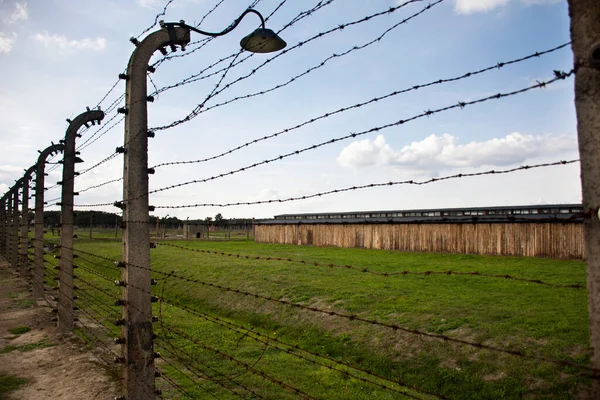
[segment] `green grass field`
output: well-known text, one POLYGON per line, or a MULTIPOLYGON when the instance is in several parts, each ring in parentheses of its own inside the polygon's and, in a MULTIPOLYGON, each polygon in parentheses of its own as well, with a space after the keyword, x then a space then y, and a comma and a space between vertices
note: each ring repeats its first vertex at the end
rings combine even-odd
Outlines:
MULTIPOLYGON (((382 276, 360 271, 364 268, 379 273, 442 271, 457 271, 502 274, 552 283, 585 285, 585 266, 584 262, 543 259, 397 252, 376 250, 303 247, 254 243, 250 240, 214 241, 172 241, 160 242, 151 252, 155 294, 162 299, 155 305, 156 350, 162 354, 156 365, 194 398, 244 398, 393 399, 406 397, 437 398, 414 389, 449 398, 471 399, 554 398, 588 398, 592 380, 578 375, 584 370, 425 337, 292 306, 296 304, 331 311, 510 350, 585 365, 589 362, 587 299, 586 289, 555 287, 514 280, 465 275, 401 275, 382 276), (191 249, 238 254, 251 258, 195 252, 165 246, 170 243, 191 249), (281 301, 285 304, 234 292, 239 290, 281 301), (317 266, 313 264, 351 265, 358 269, 317 266), (290 258, 295 261, 263 260, 255 257, 290 258)), ((116 336, 120 330, 107 321, 118 317, 121 309, 110 305, 121 293, 109 280, 120 278, 120 271, 111 263, 79 252, 80 304, 107 322, 107 326, 116 336)), ((120 242, 89 240, 82 235, 76 241, 76 249, 120 260, 120 242)), ((161 383, 166 398, 186 398, 182 394, 161 383)))

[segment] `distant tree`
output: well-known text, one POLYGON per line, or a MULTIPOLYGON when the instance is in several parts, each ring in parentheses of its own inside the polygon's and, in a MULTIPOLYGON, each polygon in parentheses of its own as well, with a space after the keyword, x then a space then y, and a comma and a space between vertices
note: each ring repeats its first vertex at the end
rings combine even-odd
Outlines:
POLYGON ((204 220, 207 225, 210 225, 212 221, 212 217, 206 217, 205 220, 204 220))
POLYGON ((223 222, 223 217, 221 213, 218 213, 214 218, 216 227, 217 226, 221 226, 223 222))

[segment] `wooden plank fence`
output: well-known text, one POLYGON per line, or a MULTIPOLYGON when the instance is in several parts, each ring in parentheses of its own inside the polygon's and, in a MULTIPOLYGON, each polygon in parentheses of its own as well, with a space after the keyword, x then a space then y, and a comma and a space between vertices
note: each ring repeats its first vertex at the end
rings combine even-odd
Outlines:
POLYGON ((578 223, 541 222, 543 223, 507 223, 437 224, 433 223, 395 224, 259 224, 255 226, 255 242, 318 246, 323 247, 352 247, 419 252, 436 252, 557 258, 562 259, 585 259, 583 224, 578 223))

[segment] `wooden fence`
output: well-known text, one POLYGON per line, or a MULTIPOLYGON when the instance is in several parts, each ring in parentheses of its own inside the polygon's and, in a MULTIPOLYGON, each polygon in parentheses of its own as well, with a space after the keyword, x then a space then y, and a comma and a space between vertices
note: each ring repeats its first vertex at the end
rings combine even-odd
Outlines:
POLYGON ((437 224, 433 223, 375 224, 259 224, 255 226, 255 242, 336 247, 352 247, 421 252, 436 252, 520 256, 543 257, 565 259, 585 259, 583 223, 540 222, 542 223, 487 223, 437 224))

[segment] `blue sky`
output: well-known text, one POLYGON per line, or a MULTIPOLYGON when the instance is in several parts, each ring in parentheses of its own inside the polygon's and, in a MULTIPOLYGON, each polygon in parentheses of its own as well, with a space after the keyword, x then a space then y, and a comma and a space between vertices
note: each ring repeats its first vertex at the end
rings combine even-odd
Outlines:
MULTIPOLYGON (((273 92, 210 109, 188 122, 158 133, 150 142, 150 165, 211 157, 249 141, 289 128, 321 115, 396 91, 473 71, 558 46, 569 41, 567 1, 541 0, 445 0, 386 34, 379 42, 326 62, 324 66, 273 92)), ((151 205, 242 202, 301 196, 347 186, 466 173, 577 158, 576 124, 573 100, 573 78, 519 95, 436 114, 413 122, 336 143, 206 183, 193 184, 151 195, 151 205)), ((65 136, 66 120, 97 104, 124 69, 134 48, 128 39, 151 25, 167 0, 80 1, 76 4, 62 0, 30 1, 0 0, 0 144, 4 150, 0 165, 0 189, 3 193, 37 159, 37 152, 65 136)), ((552 78, 554 70, 570 71, 573 61, 569 46, 553 53, 456 82, 424 88, 331 116, 209 162, 161 167, 150 178, 151 189, 214 176, 328 140, 411 117, 425 111, 521 88, 552 78)), ((220 212, 226 217, 268 217, 279 213, 537 204, 581 201, 578 164, 493 176, 460 179, 418 187, 399 186, 371 189, 282 204, 219 208, 159 209, 156 214, 200 219, 220 212)), ((425 8, 430 2, 416 1, 391 13, 333 32, 284 54, 207 101, 207 107, 282 84, 330 57, 371 41, 392 26, 425 8)), ((281 32, 290 47, 315 35, 403 3, 395 0, 334 0, 281 32)), ((257 17, 249 14, 237 29, 187 56, 163 62, 151 76, 157 88, 176 83, 239 50, 239 40, 259 25, 257 17)), ((220 78, 221 74, 163 92, 149 106, 149 126, 163 126, 184 117, 206 98, 220 78)), ((80 171, 109 156, 123 141, 122 122, 81 152, 80 171)), ((173 0, 162 20, 196 23, 219 2, 215 0, 173 0)), ((230 24, 251 2, 224 0, 201 24, 203 30, 218 31, 230 24)), ((123 164, 120 155, 76 179, 76 191, 122 176, 123 164)), ((287 0, 266 24, 277 32, 300 13, 320 2, 287 0)), ((122 184, 118 182, 85 192, 75 200, 78 205, 111 202, 122 198, 122 184)), ((273 55, 257 54, 229 70, 220 88, 246 75, 273 55)), ((260 0, 255 8, 267 17, 283 0, 260 0)), ((104 110, 125 91, 121 81, 102 104, 104 110)), ((61 179, 59 168, 47 177, 48 186, 61 179)), ((59 197, 59 188, 48 190, 46 199, 59 197)), ((97 131, 95 127, 83 133, 80 144, 97 131)), ((226 61, 208 72, 228 65, 226 61)), ((104 121, 116 115, 111 110, 104 121)), ((158 51, 153 61, 163 58, 158 51)), ((204 39, 192 33, 192 40, 204 39)))

